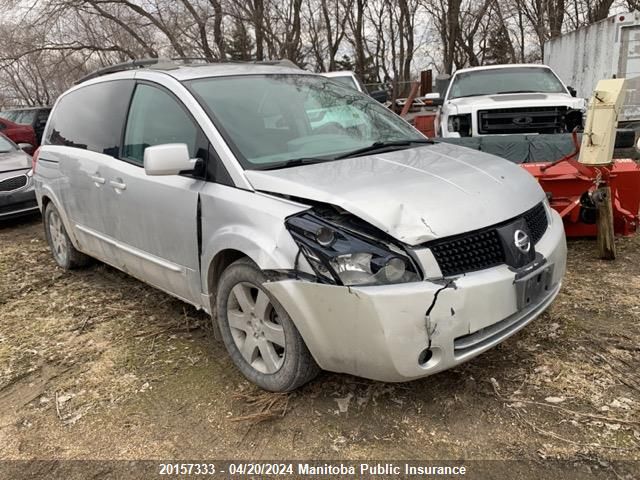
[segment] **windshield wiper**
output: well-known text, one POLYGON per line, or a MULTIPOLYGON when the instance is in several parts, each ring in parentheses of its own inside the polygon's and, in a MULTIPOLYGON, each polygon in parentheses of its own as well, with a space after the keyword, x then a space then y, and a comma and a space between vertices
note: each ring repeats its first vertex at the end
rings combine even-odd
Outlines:
POLYGON ((371 145, 348 152, 337 156, 329 157, 305 157, 288 160, 280 162, 267 164, 263 166, 259 164, 251 168, 254 170, 264 171, 295 167, 320 163, 338 160, 353 157, 380 150, 386 150, 408 148, 415 144, 419 145, 424 144, 432 144, 437 143, 430 139, 412 139, 408 140, 388 141, 375 142, 371 145))
POLYGON ((256 166, 251 169, 255 170, 259 170, 263 171, 280 169, 285 168, 297 167, 298 166, 315 164, 324 162, 334 160, 334 158, 324 157, 304 157, 302 158, 297 158, 275 163, 267 164, 263 166, 256 166))
POLYGON ((335 159, 343 159, 362 155, 380 150, 387 150, 400 149, 410 147, 415 144, 432 144, 437 143, 429 139, 413 139, 411 140, 385 141, 375 142, 369 146, 357 149, 335 157, 335 159))

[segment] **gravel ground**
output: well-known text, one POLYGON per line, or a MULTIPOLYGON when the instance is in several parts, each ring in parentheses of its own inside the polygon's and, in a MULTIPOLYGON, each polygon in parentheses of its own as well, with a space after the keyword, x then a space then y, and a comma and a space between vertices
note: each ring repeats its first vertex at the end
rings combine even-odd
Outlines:
POLYGON ((535 322, 495 349, 454 370, 407 384, 384 384, 344 375, 323 373, 310 384, 289 395, 268 394, 247 383, 230 362, 222 345, 212 339, 207 315, 112 268, 98 264, 81 271, 65 272, 55 266, 45 242, 39 216, 0 225, 0 459, 524 459, 536 462, 552 459, 568 460, 566 478, 578 478, 589 473, 606 478, 637 478, 640 440, 640 237, 619 239, 617 262, 597 261, 595 240, 570 241, 568 272, 563 290, 553 306, 535 322))

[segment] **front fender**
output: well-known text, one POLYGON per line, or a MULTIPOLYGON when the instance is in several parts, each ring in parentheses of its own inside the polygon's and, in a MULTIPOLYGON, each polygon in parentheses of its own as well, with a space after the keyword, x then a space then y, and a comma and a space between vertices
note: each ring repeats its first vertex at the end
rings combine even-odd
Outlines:
MULTIPOLYGON (((285 226, 285 220, 288 216, 308 208, 308 206, 269 195, 230 188, 219 185, 208 185, 201 195, 202 234, 201 267, 201 282, 204 294, 212 293, 212 285, 209 285, 209 270, 218 255, 226 251, 233 251, 248 256, 263 270, 283 270, 294 269, 298 255, 298 248, 285 226)), ((298 268, 304 271, 312 271, 305 260, 300 255, 298 268)))
POLYGON ((285 228, 283 227, 280 235, 276 238, 270 237, 259 231, 245 226, 236 225, 222 230, 209 239, 203 251, 203 264, 208 265, 215 257, 219 253, 225 250, 237 250, 248 256, 263 270, 276 269, 286 269, 294 267, 294 258, 298 249, 285 228))

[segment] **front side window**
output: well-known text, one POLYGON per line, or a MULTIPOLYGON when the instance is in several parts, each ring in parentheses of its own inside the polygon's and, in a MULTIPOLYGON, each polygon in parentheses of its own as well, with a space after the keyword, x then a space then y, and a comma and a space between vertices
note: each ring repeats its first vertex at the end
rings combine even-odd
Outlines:
POLYGON ((83 149, 118 157, 122 130, 134 82, 129 80, 117 80, 85 86, 71 92, 62 97, 54 110, 48 127, 46 143, 83 149))
POLYGON ((512 67, 510 68, 502 68, 464 72, 457 74, 454 79, 449 92, 448 99, 473 96, 518 93, 567 93, 561 82, 550 69, 538 67, 512 67))
POLYGON ((128 116, 123 151, 123 157, 128 160, 139 165, 143 165, 144 150, 150 146, 172 143, 185 143, 188 147, 191 158, 198 156, 197 148, 198 144, 198 129, 183 107, 173 96, 157 87, 144 84, 140 84, 136 88, 128 116))
POLYGON ((422 136, 399 117, 369 97, 327 78, 313 75, 271 74, 204 78, 186 82, 188 87, 209 114, 216 125, 224 134, 245 169, 261 169, 294 159, 327 159, 380 142, 424 140, 422 136))

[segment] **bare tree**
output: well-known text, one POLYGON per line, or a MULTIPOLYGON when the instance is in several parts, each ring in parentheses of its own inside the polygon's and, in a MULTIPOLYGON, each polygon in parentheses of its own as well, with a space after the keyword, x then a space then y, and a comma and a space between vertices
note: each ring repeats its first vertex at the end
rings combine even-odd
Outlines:
MULTIPOLYGON (((202 57, 210 61, 227 59, 258 60, 287 58, 302 66, 322 71, 352 67, 365 81, 393 80, 406 87, 416 76, 416 64, 435 57, 439 70, 449 73, 464 66, 542 59, 545 42, 569 30, 607 17, 615 0, 47 0, 4 0, 0 6, 0 92, 0 102, 49 103, 75 79, 90 70, 105 65, 140 57, 202 57)), ((629 8, 640 8, 639 0, 625 0, 629 8)))

